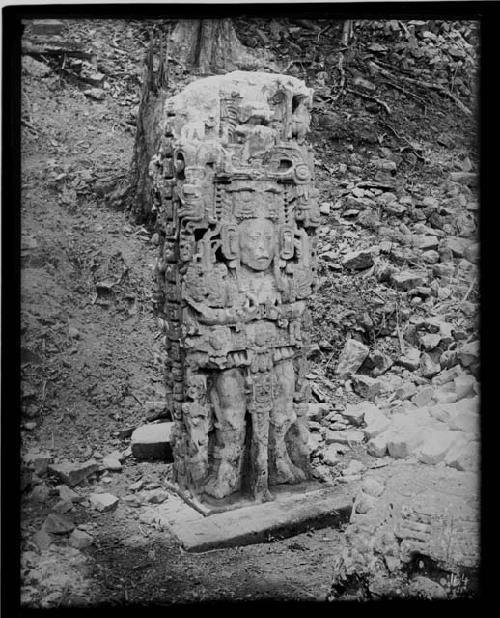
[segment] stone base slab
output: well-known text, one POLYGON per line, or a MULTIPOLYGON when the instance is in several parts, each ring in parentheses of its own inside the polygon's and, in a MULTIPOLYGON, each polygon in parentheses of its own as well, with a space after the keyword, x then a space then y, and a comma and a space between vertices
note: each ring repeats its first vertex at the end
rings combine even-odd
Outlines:
POLYGON ((274 501, 204 516, 186 503, 178 496, 172 494, 166 502, 145 514, 145 520, 160 526, 169 531, 175 536, 187 552, 202 552, 212 549, 257 543, 267 542, 273 538, 287 538, 308 530, 340 525, 348 520, 352 511, 353 499, 352 488, 330 486, 325 488, 299 493, 287 491, 277 494, 274 501))

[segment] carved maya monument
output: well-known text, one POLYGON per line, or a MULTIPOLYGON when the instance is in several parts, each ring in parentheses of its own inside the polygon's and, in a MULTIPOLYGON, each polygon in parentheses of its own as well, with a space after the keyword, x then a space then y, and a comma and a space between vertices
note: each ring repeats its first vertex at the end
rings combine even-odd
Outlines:
POLYGON ((301 81, 286 75, 241 71, 200 79, 166 102, 161 119, 161 144, 149 167, 153 180, 153 198, 161 241, 156 269, 157 289, 155 300, 164 329, 167 405, 176 424, 172 435, 175 483, 203 502, 220 503, 243 496, 260 503, 272 499, 272 486, 301 483, 311 478, 306 413, 310 395, 308 382, 309 320, 307 302, 316 287, 315 231, 319 223, 318 193, 313 184, 313 156, 305 138, 309 128, 312 91, 301 81))

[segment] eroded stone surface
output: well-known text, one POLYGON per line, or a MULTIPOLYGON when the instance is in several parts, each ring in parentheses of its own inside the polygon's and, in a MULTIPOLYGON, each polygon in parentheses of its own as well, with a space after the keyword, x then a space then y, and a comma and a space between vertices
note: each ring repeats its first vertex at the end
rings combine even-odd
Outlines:
POLYGON ((316 254, 315 231, 320 221, 317 190, 313 187, 313 158, 304 138, 309 128, 312 91, 294 77, 268 73, 236 72, 195 81, 166 102, 162 120, 163 138, 150 166, 154 190, 154 208, 158 211, 160 253, 156 269, 158 283, 156 301, 165 328, 166 344, 167 406, 176 422, 172 436, 175 481, 197 495, 223 499, 238 492, 249 492, 258 500, 270 500, 269 486, 302 481, 310 477, 307 411, 310 391, 307 378, 308 324, 307 300, 316 287, 316 254))

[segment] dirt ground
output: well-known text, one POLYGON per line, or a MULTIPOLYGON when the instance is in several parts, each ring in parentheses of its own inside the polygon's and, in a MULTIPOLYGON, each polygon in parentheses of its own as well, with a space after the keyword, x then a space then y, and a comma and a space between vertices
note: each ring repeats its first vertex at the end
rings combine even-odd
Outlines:
MULTIPOLYGON (((134 112, 140 99, 141 60, 147 45, 147 31, 138 21, 67 21, 68 32, 94 41, 99 57, 111 65, 104 100, 94 100, 82 92, 88 87, 54 65, 45 77, 25 68, 22 73, 21 338, 22 411, 21 424, 21 454, 36 450, 49 452, 54 461, 82 461, 127 449, 130 441, 119 433, 144 422, 151 402, 162 400, 163 390, 158 354, 161 339, 152 309, 153 267, 156 251, 151 229, 132 223, 127 212, 109 198, 126 177, 134 140, 134 112)), ((93 545, 82 551, 69 547, 64 537, 41 553, 32 538, 59 499, 56 480, 41 481, 23 469, 21 533, 22 602, 25 606, 44 607, 188 603, 206 601, 261 600, 326 600, 331 590, 333 559, 343 549, 342 529, 322 529, 263 544, 188 555, 173 538, 140 522, 139 510, 122 502, 112 513, 98 513, 77 502, 66 515, 95 538, 93 545), (50 490, 42 500, 33 500, 32 489, 42 483, 50 490)), ((383 94, 392 108, 391 125, 419 143, 406 151, 398 146, 389 128, 383 132, 367 110, 363 99, 342 103, 353 110, 345 124, 327 99, 320 102, 313 119, 312 143, 315 148, 321 201, 337 201, 347 168, 355 168, 350 177, 358 180, 371 173, 370 158, 382 145, 401 154, 400 177, 420 195, 445 196, 443 173, 467 157, 476 160, 475 128, 471 118, 465 121, 450 102, 433 93, 422 123, 422 108, 393 89, 383 94), (435 135, 446 135, 452 146, 440 146, 435 135), (415 153, 424 155, 428 164, 421 166, 415 153), (348 147, 340 128, 350 136, 348 147)), ((358 328, 368 310, 373 318, 369 331, 379 333, 396 315, 377 306, 375 278, 340 274, 323 263, 320 270, 321 286, 314 308, 317 371, 338 386, 332 368, 348 331, 358 328)), ((169 465, 142 463, 128 457, 121 472, 96 475, 80 488, 107 491, 121 498, 130 493, 130 485, 143 477, 149 488, 160 487, 169 465)), ((384 240, 368 225, 360 228, 327 215, 324 222, 333 242, 348 244, 360 236, 367 242, 384 240)), ((472 316, 458 316, 452 301, 443 311, 457 319, 469 335, 478 328, 472 316)), ((353 458, 363 459, 368 467, 377 462, 362 449, 345 452, 339 470, 353 458)), ((192 77, 177 66, 170 76, 175 89, 192 77)), ((380 345, 387 353, 394 349, 398 339, 383 338, 380 345)), ((456 280, 457 295, 463 296, 471 284, 456 280)), ((360 399, 350 392, 342 394, 342 403, 360 399)), ((397 295, 388 289, 383 299, 389 303, 397 295)), ((476 288, 467 296, 474 304, 478 300, 476 288)))

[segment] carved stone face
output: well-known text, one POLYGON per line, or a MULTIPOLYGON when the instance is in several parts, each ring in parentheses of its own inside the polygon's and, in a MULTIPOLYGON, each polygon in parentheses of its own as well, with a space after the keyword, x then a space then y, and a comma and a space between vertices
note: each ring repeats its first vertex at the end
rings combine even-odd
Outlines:
POLYGON ((270 220, 263 218, 257 218, 247 220, 242 222, 239 227, 240 261, 251 269, 261 271, 267 269, 273 260, 276 242, 276 236, 274 224, 270 220))

